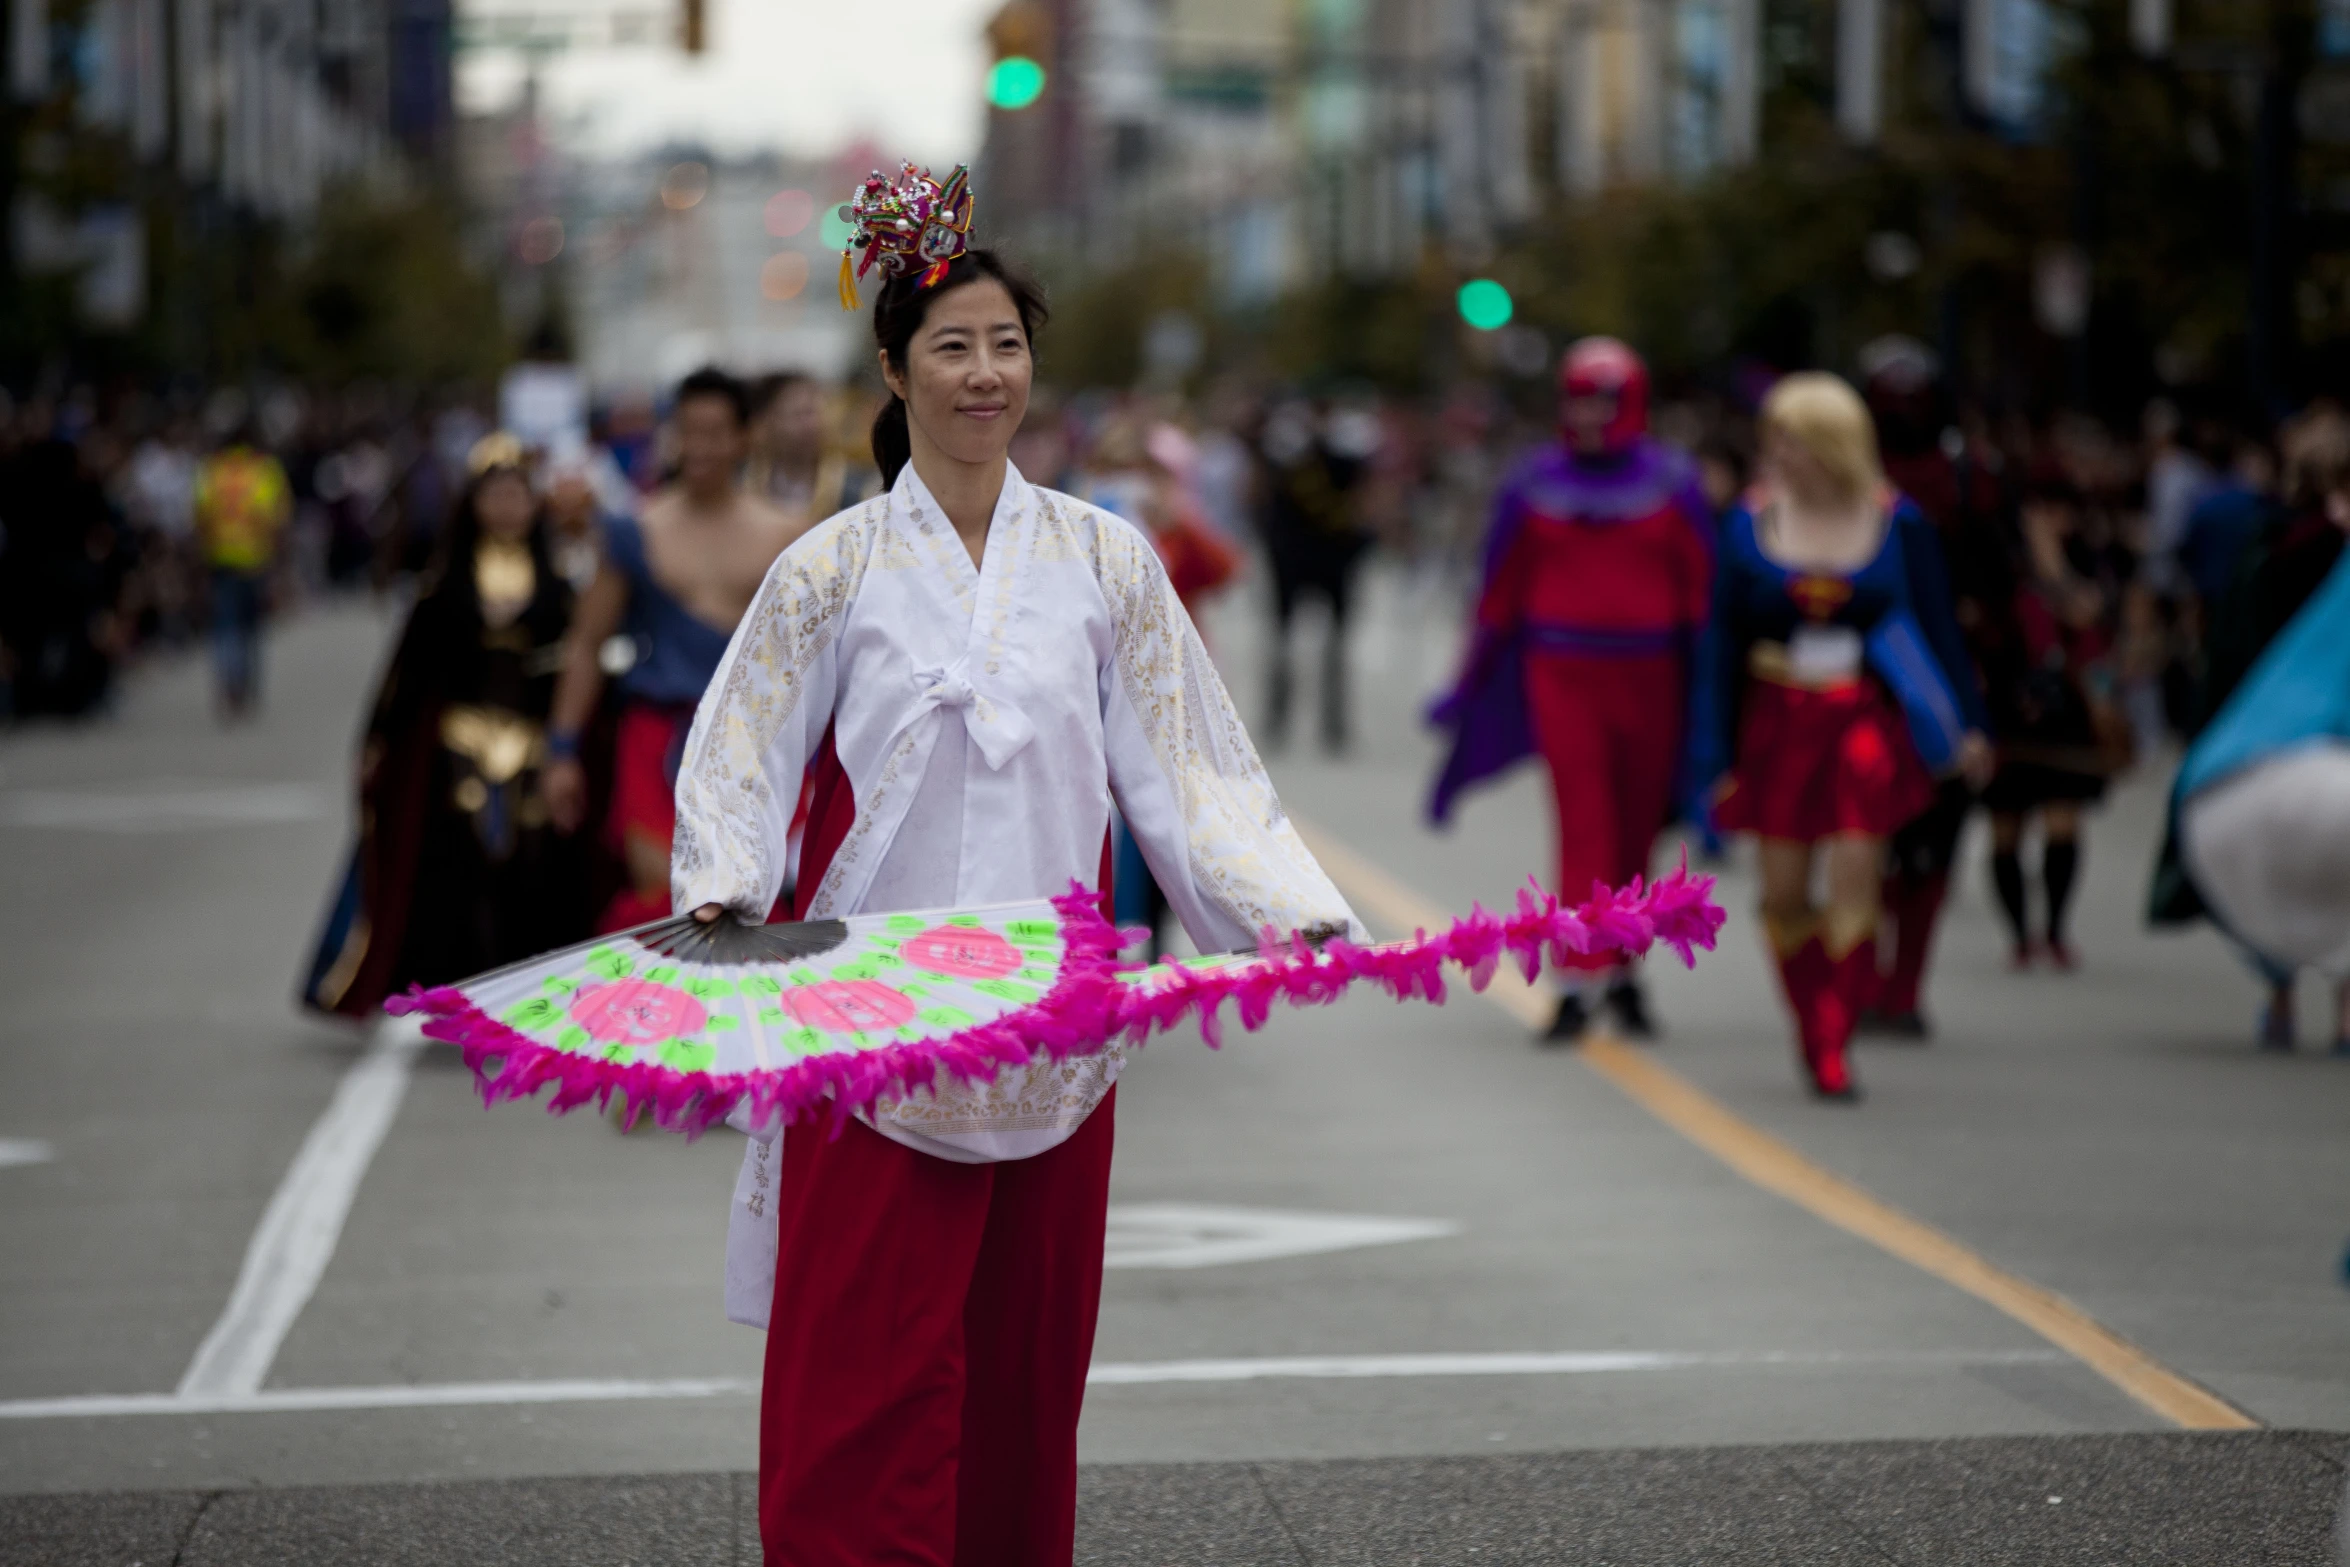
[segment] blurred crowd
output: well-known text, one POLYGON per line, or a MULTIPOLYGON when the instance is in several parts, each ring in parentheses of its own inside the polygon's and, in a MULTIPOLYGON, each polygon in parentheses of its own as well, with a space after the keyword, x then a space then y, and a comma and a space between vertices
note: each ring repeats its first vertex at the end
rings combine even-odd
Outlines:
MULTIPOLYGON (((473 402, 400 400, 381 390, 104 396, 85 388, 0 406, 0 714, 76 716, 103 707, 122 666, 153 653, 209 642, 224 661, 223 714, 253 700, 235 666, 258 618, 310 598, 391 588, 424 570, 491 415, 473 402)), ((1945 530, 1963 620, 1988 659, 2025 662, 1998 681, 2013 718, 2054 701, 2052 675, 2078 690, 2104 771, 2193 731, 2242 665, 2244 638, 2222 613, 2246 564, 2333 546, 2350 462, 2350 418, 2326 401, 2266 428, 2154 402, 2133 430, 2070 414, 2041 420, 1954 402, 1921 345, 1893 338, 1870 346, 1858 378, 1878 419, 1888 472, 1945 530)), ((1495 485, 1518 454, 1550 439, 1547 411, 1522 412, 1492 386, 1470 381, 1423 402, 1357 389, 1309 393, 1229 381, 1185 396, 1041 392, 1013 452, 1024 473, 1125 515, 1159 536, 1186 599, 1217 590, 1254 557, 1268 573, 1276 632, 1261 721, 1275 744, 1287 735, 1296 686, 1285 647, 1297 607, 1319 599, 1342 634, 1327 641, 1314 722, 1333 751, 1348 743, 1344 637, 1360 566, 1377 551, 1433 585, 1467 590, 1495 485)), ((795 510, 835 511, 870 490, 869 394, 789 373, 752 383, 749 484, 795 510)), ((582 588, 593 573, 599 517, 630 510, 674 465, 662 405, 639 396, 601 407, 579 440, 531 454, 564 571, 582 588)), ((1751 402, 1702 391, 1660 403, 1657 433, 1696 456, 1710 501, 1726 510, 1749 480, 1754 450, 1751 402)))

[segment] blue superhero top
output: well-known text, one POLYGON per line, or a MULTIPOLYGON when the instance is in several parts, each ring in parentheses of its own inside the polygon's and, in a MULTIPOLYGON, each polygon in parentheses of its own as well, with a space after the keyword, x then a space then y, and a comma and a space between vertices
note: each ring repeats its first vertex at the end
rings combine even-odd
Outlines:
POLYGON ((622 629, 636 644, 637 660, 617 684, 629 698, 666 705, 697 704, 720 664, 732 636, 689 612, 653 575, 639 522, 626 516, 615 516, 606 523, 606 558, 627 577, 631 590, 622 629))
POLYGON ((1751 650, 1759 642, 1788 642, 1803 625, 1845 627, 1860 635, 1866 667, 1890 689, 1904 711, 1913 740, 1930 770, 1949 768, 1965 733, 1986 729, 1981 696, 1956 623, 1938 537, 1922 511, 1907 496, 1891 493, 1885 531, 1877 554, 1856 570, 1840 572, 1790 568, 1770 558, 1760 544, 1755 501, 1743 502, 1723 522, 1712 612, 1700 644, 1692 709, 1692 749, 1686 782, 1707 791, 1735 757, 1736 728, 1751 650))

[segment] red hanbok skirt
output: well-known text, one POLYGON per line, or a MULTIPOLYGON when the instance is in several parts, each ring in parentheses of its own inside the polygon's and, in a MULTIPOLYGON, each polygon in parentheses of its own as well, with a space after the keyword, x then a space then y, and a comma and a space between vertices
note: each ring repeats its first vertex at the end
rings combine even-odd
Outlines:
POLYGON ((1719 828, 1805 843, 1840 834, 1889 835, 1934 803, 1934 785, 1912 743, 1901 715, 1878 682, 1865 678, 1826 688, 1799 687, 1758 676, 1749 683, 1743 705, 1737 757, 1728 791, 1716 808, 1719 828))

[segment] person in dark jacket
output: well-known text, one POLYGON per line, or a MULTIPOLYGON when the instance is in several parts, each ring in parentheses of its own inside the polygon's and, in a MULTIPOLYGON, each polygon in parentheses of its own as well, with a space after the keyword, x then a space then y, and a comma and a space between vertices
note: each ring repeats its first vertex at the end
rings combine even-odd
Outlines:
POLYGON ((360 842, 316 953, 302 996, 315 1009, 363 1018, 408 986, 446 983, 585 937, 590 925, 582 842, 555 831, 539 786, 547 758, 546 723, 573 604, 573 590, 552 563, 547 526, 511 437, 491 436, 474 449, 471 478, 456 502, 371 709, 360 756, 360 842))

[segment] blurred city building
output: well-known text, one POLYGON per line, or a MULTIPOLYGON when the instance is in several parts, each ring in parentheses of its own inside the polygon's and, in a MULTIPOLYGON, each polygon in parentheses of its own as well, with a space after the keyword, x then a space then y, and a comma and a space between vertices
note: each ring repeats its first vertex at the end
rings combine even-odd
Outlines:
MULTIPOLYGON (((1650 340, 1668 375, 1742 356, 1773 365, 1840 364, 1885 330, 1928 340, 1960 380, 2038 405, 2052 399, 2125 417, 2157 392, 2206 394, 2272 419, 2350 358, 2350 0, 1049 0, 1008 0, 988 24, 999 75, 1024 89, 993 97, 980 173, 992 230, 1074 282, 1116 276, 1149 299, 1136 334, 1177 294, 1192 313, 1311 304, 1360 318, 1376 290, 1413 289, 1428 307, 1480 275, 1503 279, 1519 305, 1510 332, 1615 330, 1650 340), (1203 280, 1182 288, 1167 280, 1179 257, 1203 280)), ((1432 308, 1426 333, 1395 332, 1382 376, 1447 373, 1432 308)))
POLYGON ((762 157, 723 161, 693 149, 668 149, 645 157, 582 168, 573 198, 584 243, 572 273, 579 363, 598 390, 655 391, 702 364, 718 363, 746 376, 796 369, 831 377, 842 370, 866 323, 838 308, 834 277, 840 246, 831 214, 850 179, 837 163, 762 157))
POLYGON ((337 182, 397 177, 401 161, 446 158, 453 118, 450 82, 451 15, 447 0, 100 0, 72 6, 12 0, 6 38, 10 153, 1 172, 12 227, 8 256, 17 286, 55 284, 81 327, 122 332, 140 325, 155 302, 149 283, 158 233, 178 252, 256 221, 304 226, 337 182))

